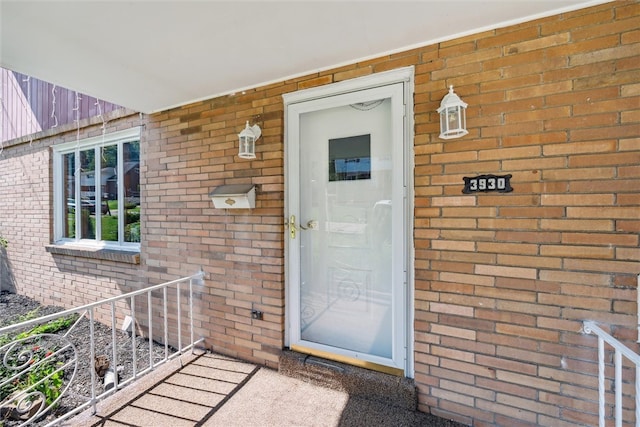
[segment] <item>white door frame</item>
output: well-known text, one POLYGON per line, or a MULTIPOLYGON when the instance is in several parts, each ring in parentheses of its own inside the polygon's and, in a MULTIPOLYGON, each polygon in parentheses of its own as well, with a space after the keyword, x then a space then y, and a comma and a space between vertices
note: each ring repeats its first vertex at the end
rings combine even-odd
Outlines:
MULTIPOLYGON (((404 211, 406 228, 403 233, 406 258, 404 263, 406 268, 404 293, 405 303, 405 335, 406 349, 404 373, 406 377, 413 377, 414 371, 413 349, 414 345, 414 273, 413 216, 414 207, 413 176, 414 167, 413 152, 413 113, 414 67, 406 67, 337 83, 299 91, 282 95, 284 99, 285 127, 284 135, 285 139, 285 212, 284 223, 288 223, 290 214, 290 198, 299 193, 299 187, 296 180, 292 178, 299 172, 289 165, 289 153, 298 149, 292 145, 297 143, 297 138, 289 138, 289 122, 288 107, 294 104, 399 83, 403 83, 405 104, 403 153, 405 198, 406 204, 404 211)), ((291 309, 291 292, 292 286, 289 273, 292 267, 299 270, 299 266, 291 265, 292 261, 289 256, 291 243, 288 227, 285 231, 285 317, 285 345, 290 346, 290 334, 292 314, 291 309)))

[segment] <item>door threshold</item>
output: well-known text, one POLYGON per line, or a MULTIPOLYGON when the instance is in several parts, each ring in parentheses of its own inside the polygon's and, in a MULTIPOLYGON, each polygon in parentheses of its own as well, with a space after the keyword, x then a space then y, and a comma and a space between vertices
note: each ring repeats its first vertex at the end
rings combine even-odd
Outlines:
POLYGON ((339 355, 324 351, 296 345, 291 345, 290 349, 296 352, 318 357, 324 359, 338 362, 374 371, 396 376, 404 377, 404 370, 379 364, 372 362, 346 356, 339 355))
POLYGON ((417 410, 417 390, 414 380, 403 376, 393 375, 311 355, 286 349, 280 355, 278 369, 279 373, 311 384, 346 393, 351 397, 361 398, 372 401, 377 401, 411 411, 417 410))

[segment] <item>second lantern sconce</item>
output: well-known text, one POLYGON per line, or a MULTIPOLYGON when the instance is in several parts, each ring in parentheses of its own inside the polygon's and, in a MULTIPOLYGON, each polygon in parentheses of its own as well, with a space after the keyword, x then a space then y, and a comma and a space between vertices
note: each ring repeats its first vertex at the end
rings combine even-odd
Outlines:
POLYGON ((260 138, 261 134, 261 128, 256 124, 249 126, 249 121, 247 121, 246 126, 238 136, 239 138, 239 152, 238 157, 246 159, 256 159, 255 148, 255 144, 256 140, 260 138))

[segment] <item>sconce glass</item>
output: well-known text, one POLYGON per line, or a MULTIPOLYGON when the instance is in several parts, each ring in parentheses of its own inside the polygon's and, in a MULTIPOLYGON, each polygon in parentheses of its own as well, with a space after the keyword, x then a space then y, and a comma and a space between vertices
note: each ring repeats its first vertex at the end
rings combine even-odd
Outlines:
POLYGON ((449 139, 461 137, 469 133, 466 128, 466 109, 468 104, 463 102, 453 90, 453 86, 450 86, 449 93, 442 99, 440 107, 437 111, 440 115, 440 130, 441 132, 439 136, 442 139, 449 139))
POLYGON ((257 124, 250 127, 247 120, 245 129, 238 135, 239 139, 239 157, 246 159, 256 159, 255 150, 255 142, 261 135, 261 129, 257 124))

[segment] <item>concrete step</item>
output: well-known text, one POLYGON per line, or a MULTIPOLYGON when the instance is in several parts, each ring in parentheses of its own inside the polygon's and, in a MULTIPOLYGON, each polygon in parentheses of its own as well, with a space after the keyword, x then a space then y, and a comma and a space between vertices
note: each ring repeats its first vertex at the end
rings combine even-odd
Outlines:
POLYGON ((394 406, 411 411, 417 411, 417 390, 412 379, 392 375, 374 371, 292 351, 284 350, 279 358, 279 372, 284 375, 302 380, 313 384, 348 393, 351 397, 355 397, 394 406))

